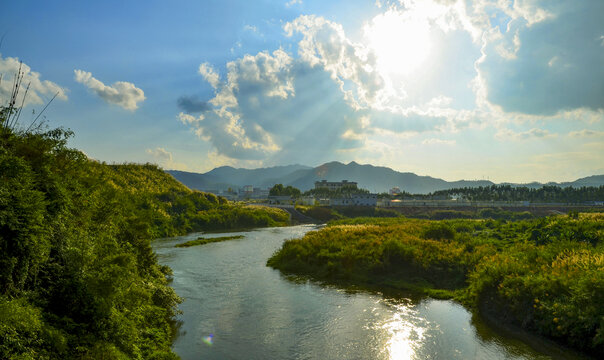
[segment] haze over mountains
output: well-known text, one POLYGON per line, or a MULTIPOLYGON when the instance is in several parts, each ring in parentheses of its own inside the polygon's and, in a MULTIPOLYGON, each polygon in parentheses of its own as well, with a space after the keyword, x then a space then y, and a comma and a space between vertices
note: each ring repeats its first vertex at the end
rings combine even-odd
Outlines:
MULTIPOLYGON (((334 161, 313 168, 301 165, 292 165, 253 169, 238 169, 228 166, 218 167, 204 174, 170 170, 166 171, 190 188, 208 191, 218 191, 230 188, 236 189, 248 185, 263 188, 271 187, 277 183, 293 186, 303 191, 314 188, 314 182, 322 180, 335 181, 347 180, 357 182, 360 188, 364 188, 377 193, 386 192, 393 187, 397 186, 402 190, 412 193, 423 194, 435 191, 454 188, 488 186, 496 184, 487 180, 460 180, 451 182, 428 176, 421 176, 408 172, 399 172, 386 167, 359 164, 353 161, 347 164, 334 161)), ((596 175, 569 182, 558 183, 550 182, 544 185, 570 186, 576 187, 587 186, 599 186, 604 185, 604 175, 596 175)), ((536 188, 545 184, 534 182, 527 184, 504 183, 516 186, 524 186, 536 188)))

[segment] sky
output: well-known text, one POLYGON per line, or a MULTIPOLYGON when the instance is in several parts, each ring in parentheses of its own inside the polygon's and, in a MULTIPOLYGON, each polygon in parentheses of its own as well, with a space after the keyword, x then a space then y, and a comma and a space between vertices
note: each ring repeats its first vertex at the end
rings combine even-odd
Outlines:
POLYGON ((99 1, 40 1, 20 0, 3 4, 0 25, 0 105, 5 105, 20 62, 24 73, 23 88, 30 83, 20 123, 26 127, 52 97, 57 95, 44 114, 47 126, 70 128, 75 134, 68 143, 91 158, 110 163, 153 162, 165 168, 203 173, 222 165, 249 168, 294 164, 315 166, 331 161, 366 163, 451 180, 488 179, 495 182, 571 181, 584 176, 604 174, 604 0, 439 0, 317 1, 313 0, 99 1))

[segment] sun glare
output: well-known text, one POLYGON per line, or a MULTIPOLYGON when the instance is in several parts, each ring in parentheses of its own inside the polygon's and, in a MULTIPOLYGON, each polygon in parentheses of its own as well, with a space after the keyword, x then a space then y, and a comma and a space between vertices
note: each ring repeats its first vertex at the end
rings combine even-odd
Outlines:
POLYGON ((396 74, 408 75, 420 66, 428 56, 431 48, 430 33, 430 26, 428 22, 425 18, 420 18, 416 19, 394 11, 389 11, 385 13, 377 16, 365 27, 364 32, 370 46, 376 55, 378 70, 385 75, 398 75, 396 74))

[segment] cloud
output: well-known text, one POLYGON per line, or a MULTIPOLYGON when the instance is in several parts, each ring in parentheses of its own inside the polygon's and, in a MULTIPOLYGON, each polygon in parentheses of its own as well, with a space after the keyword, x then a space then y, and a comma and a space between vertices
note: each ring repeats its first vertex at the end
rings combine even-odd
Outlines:
POLYGON ((258 33, 259 31, 257 27, 252 25, 248 25, 250 24, 246 25, 245 25, 243 29, 245 31, 249 31, 253 33, 258 33))
POLYGON ((286 8, 287 7, 290 7, 296 4, 301 4, 299 5, 303 4, 303 1, 301 0, 291 0, 285 3, 286 8))
POLYGON ((303 36, 298 45, 298 53, 301 59, 313 67, 318 65, 330 73, 332 78, 340 85, 340 89, 346 94, 348 100, 354 107, 365 107, 374 103, 378 97, 378 93, 384 86, 384 80, 378 72, 375 55, 370 49, 361 44, 352 42, 347 38, 341 25, 317 16, 309 16, 303 15, 284 25, 285 33, 290 37, 297 33, 303 36))
POLYGON ((178 107, 183 111, 190 114, 193 113, 197 113, 206 111, 211 108, 207 102, 201 100, 195 96, 182 96, 178 98, 177 103, 178 107))
POLYGON ((175 162, 173 158, 173 154, 162 147, 158 147, 154 149, 146 149, 145 152, 151 156, 153 162, 158 164, 164 168, 169 169, 180 170, 185 171, 189 168, 184 164, 175 162))
POLYGON ((30 67, 25 63, 21 63, 19 59, 11 57, 3 58, 0 53, 0 74, 2 77, 0 84, 0 105, 7 104, 12 93, 14 79, 20 68, 23 75, 17 103, 19 105, 23 102, 24 106, 32 104, 43 104, 47 102, 57 93, 56 99, 67 100, 67 89, 47 80, 41 80, 40 73, 32 71, 30 67), (27 97, 23 99, 25 95, 25 90, 29 83, 29 89, 27 93, 27 97))
POLYGON ((388 130, 395 132, 407 132, 411 131, 418 132, 432 131, 445 126, 447 119, 443 116, 437 116, 425 113, 417 112, 410 112, 402 114, 385 111, 372 111, 370 119, 371 127, 388 130))
POLYGON ((199 68, 199 72, 204 78, 212 87, 216 89, 220 84, 220 76, 210 64, 206 62, 207 63, 202 63, 199 68))
POLYGON ((503 32, 495 31, 485 32, 487 39, 483 47, 483 58, 476 64, 486 87, 487 99, 507 112, 515 112, 542 115, 551 115, 563 110, 582 108, 596 110, 604 108, 604 88, 601 83, 604 78, 604 53, 599 39, 604 30, 604 23, 601 16, 604 12, 604 2, 597 0, 574 2, 559 0, 544 0, 528 2, 515 2, 514 11, 502 7, 495 10, 507 14, 509 20, 503 32), (525 5, 516 7, 519 3, 525 5))
POLYGON ((272 52, 262 51, 254 55, 248 54, 226 64, 226 73, 223 79, 209 63, 201 63, 199 72, 215 89, 214 97, 206 101, 210 108, 198 116, 182 113, 178 116, 182 123, 190 127, 199 137, 212 144, 218 155, 238 160, 278 163, 290 162, 309 163, 332 160, 335 152, 360 151, 367 146, 369 137, 388 137, 435 130, 446 126, 448 117, 441 115, 452 101, 450 97, 437 95, 427 98, 428 106, 438 107, 438 111, 415 108, 404 109, 396 108, 381 109, 377 104, 384 88, 384 81, 376 70, 374 57, 367 48, 348 39, 340 25, 315 16, 301 16, 283 27, 289 37, 299 36, 297 58, 280 48, 272 52))
POLYGON ((456 144, 456 141, 454 140, 446 140, 435 138, 430 138, 428 139, 424 139, 422 142, 423 145, 451 145, 451 146, 456 144))
MULTIPOLYGON (((422 145, 466 146, 463 141, 439 139, 452 133, 497 128, 496 138, 503 141, 524 141, 557 137, 548 123, 573 122, 596 123, 604 119, 602 110, 595 110, 584 102, 575 107, 547 104, 547 111, 510 108, 504 104, 515 95, 508 89, 541 81, 536 75, 510 81, 502 74, 492 75, 498 64, 504 69, 520 68, 538 60, 527 56, 527 50, 533 41, 529 34, 561 20, 560 9, 567 5, 557 2, 550 6, 548 2, 456 1, 423 1, 407 0, 401 3, 384 3, 385 12, 397 19, 409 19, 411 13, 420 17, 428 26, 434 52, 411 73, 392 76, 380 70, 377 51, 366 39, 356 42, 349 38, 340 24, 315 15, 300 16, 282 26, 286 36, 295 43, 275 50, 244 55, 226 64, 226 70, 221 76, 210 63, 200 64, 199 72, 214 89, 214 96, 203 101, 210 107, 198 116, 181 113, 178 118, 212 146, 216 159, 230 159, 227 163, 248 164, 316 163, 351 156, 397 159, 398 155, 383 155, 387 149, 401 152, 401 146, 419 146, 418 141, 410 142, 409 138, 422 136, 422 145), (518 131, 505 128, 512 124, 518 127, 538 121, 544 128, 518 131)), ((540 57, 543 67, 565 71, 565 53, 540 57)), ((376 16, 364 26, 374 26, 381 19, 376 16)), ((599 46, 602 31, 590 40, 599 46)), ((554 99, 558 96, 549 88, 545 93, 554 99)), ((393 48, 400 43, 394 35, 391 40, 393 48)), ((525 93, 527 99, 543 95, 525 93)), ((404 55, 413 49, 399 49, 404 55)))
POLYGON ((107 103, 117 105, 127 110, 133 111, 138 108, 138 103, 145 100, 144 92, 133 84, 132 83, 119 81, 114 83, 109 87, 102 82, 93 77, 91 73, 76 69, 74 72, 76 81, 86 86, 107 103))
POLYGON ((157 160, 163 163, 164 162, 172 162, 173 160, 172 154, 164 149, 165 148, 158 147, 155 149, 146 149, 146 153, 150 155, 157 160))
POLYGON ((580 138, 599 137, 603 137, 604 135, 604 131, 600 131, 587 129, 582 129, 584 130, 577 131, 573 131, 568 134, 569 137, 580 138))
POLYGON ((557 134, 550 133, 548 130, 542 129, 535 128, 522 132, 515 132, 509 129, 501 129, 496 133, 495 137, 500 140, 520 141, 538 138, 548 138, 557 137, 557 134))

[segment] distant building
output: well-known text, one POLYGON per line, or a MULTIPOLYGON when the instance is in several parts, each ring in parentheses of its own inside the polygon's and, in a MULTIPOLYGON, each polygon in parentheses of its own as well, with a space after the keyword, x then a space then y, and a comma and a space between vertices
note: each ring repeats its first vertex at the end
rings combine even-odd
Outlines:
POLYGON ((357 189, 357 183, 355 182, 350 182, 346 180, 342 180, 341 182, 328 182, 327 180, 323 180, 321 181, 316 181, 315 184, 315 189, 325 189, 331 191, 335 191, 343 189, 357 189))
POLYGON ((268 189, 254 188, 252 194, 251 198, 256 199, 267 199, 269 195, 270 190, 268 189))
POLYGON ((330 199, 328 198, 320 198, 316 200, 316 204, 322 206, 329 206, 330 204, 330 199))
POLYGON ((251 185, 247 185, 242 188, 239 189, 239 192, 238 197, 240 200, 253 199, 264 199, 268 198, 269 193, 269 189, 263 189, 255 187, 251 185))
POLYGON ((328 201, 330 206, 377 206, 377 194, 352 194, 354 195, 343 197, 336 198, 332 198, 328 201))

